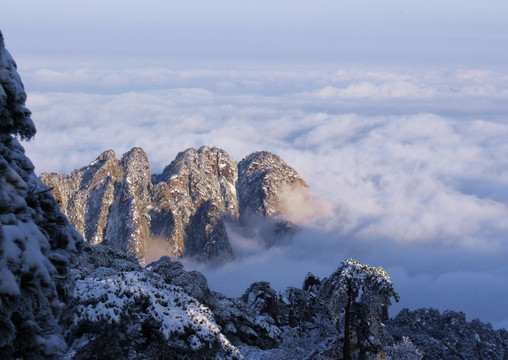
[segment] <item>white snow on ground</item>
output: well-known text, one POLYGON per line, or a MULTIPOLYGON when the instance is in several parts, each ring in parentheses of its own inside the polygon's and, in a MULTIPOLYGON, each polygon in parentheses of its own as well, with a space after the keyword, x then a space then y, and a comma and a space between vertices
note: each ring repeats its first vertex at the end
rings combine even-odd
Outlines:
POLYGON ((140 301, 149 303, 146 311, 138 312, 139 322, 143 322, 147 318, 151 318, 161 325, 159 330, 167 341, 178 335, 189 336, 189 345, 192 350, 196 350, 213 342, 217 341, 225 351, 233 354, 232 358, 242 357, 238 351, 221 332, 220 328, 215 322, 210 310, 185 293, 180 287, 165 284, 162 279, 150 276, 138 271, 131 271, 109 276, 102 278, 87 278, 77 281, 75 295, 80 304, 77 308, 75 323, 85 320, 94 322, 103 321, 110 323, 121 321, 120 316, 136 306, 140 301))

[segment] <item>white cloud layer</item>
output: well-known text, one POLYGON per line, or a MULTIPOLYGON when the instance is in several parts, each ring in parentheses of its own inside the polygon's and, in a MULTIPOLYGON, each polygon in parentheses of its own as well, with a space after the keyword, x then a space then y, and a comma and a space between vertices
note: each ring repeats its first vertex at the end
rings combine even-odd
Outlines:
MULTIPOLYGON (((279 290, 288 285, 299 286, 308 270, 323 276, 335 270, 341 260, 352 256, 361 261, 386 268, 402 297, 401 307, 433 306, 465 311, 469 318, 478 317, 495 325, 508 327, 507 291, 508 225, 508 74, 479 69, 424 70, 407 73, 390 71, 318 68, 307 67, 275 69, 250 67, 225 69, 206 68, 171 70, 162 66, 135 68, 87 67, 73 69, 33 68, 22 74, 29 94, 28 103, 38 130, 35 140, 24 145, 38 172, 69 172, 95 159, 99 153, 110 148, 121 154, 134 146, 140 146, 148 153, 153 172, 158 173, 182 150, 207 144, 221 147, 238 160, 258 149, 275 152, 296 169, 309 184, 316 197, 312 204, 325 215, 314 220, 307 210, 293 210, 291 216, 307 220, 304 229, 292 242, 267 249, 262 242, 236 237, 235 244, 242 254, 238 261, 216 270, 205 269, 214 288, 238 295, 253 281, 268 280, 279 290)), ((307 195, 297 196, 298 203, 307 195)))

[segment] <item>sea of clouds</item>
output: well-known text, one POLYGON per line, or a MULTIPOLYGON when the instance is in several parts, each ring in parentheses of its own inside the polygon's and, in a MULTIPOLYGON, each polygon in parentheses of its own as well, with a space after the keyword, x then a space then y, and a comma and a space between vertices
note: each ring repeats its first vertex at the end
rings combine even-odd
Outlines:
POLYGON ((135 146, 141 146, 148 154, 153 172, 158 173, 186 148, 207 145, 220 147, 239 160, 257 149, 276 153, 297 170, 310 186, 314 198, 308 203, 300 195, 288 201, 295 204, 290 215, 301 222, 301 230, 291 241, 269 247, 261 241, 246 239, 231 230, 232 245, 238 255, 236 260, 222 267, 210 269, 188 261, 188 268, 197 268, 206 274, 213 289, 237 296, 253 281, 268 280, 278 291, 287 286, 300 286, 307 272, 327 277, 345 259, 351 257, 374 266, 384 266, 401 296, 401 302, 393 309, 427 307, 465 311, 469 320, 477 317, 498 327, 508 327, 508 127, 508 73, 494 70, 452 68, 394 69, 362 69, 344 66, 281 65, 264 66, 243 64, 223 65, 154 65, 77 63, 72 66, 26 64, 19 69, 28 93, 28 106, 38 130, 35 140, 23 143, 38 172, 68 173, 91 162, 105 149, 114 149, 118 156, 135 146))

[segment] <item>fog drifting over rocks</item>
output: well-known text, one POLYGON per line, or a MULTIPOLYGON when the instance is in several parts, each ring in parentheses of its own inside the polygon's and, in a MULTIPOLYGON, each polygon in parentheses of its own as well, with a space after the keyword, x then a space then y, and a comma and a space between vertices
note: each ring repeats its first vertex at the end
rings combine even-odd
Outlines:
POLYGON ((469 320, 478 317, 498 327, 508 327, 508 264, 508 155, 508 73, 482 69, 436 68, 409 71, 388 69, 357 69, 353 67, 214 65, 192 67, 151 64, 144 66, 109 66, 78 62, 74 67, 39 66, 18 60, 28 94, 27 104, 38 130, 35 140, 23 143, 38 172, 68 172, 89 162, 107 148, 122 153, 137 145, 147 151, 153 173, 158 173, 182 150, 207 144, 224 149, 238 161, 253 151, 266 150, 275 153, 297 170, 309 185, 316 199, 311 202, 321 216, 314 218, 306 211, 294 210, 293 215, 306 217, 301 232, 290 242, 267 249, 262 240, 248 245, 241 236, 232 236, 233 247, 248 249, 232 263, 217 269, 206 269, 190 262, 186 266, 198 268, 207 275, 211 289, 239 296, 252 281, 268 280, 278 291, 289 285, 300 286, 308 270, 323 277, 335 270, 341 260, 352 257, 363 263, 386 268, 401 296, 401 303, 393 308, 430 306, 465 311, 469 320))

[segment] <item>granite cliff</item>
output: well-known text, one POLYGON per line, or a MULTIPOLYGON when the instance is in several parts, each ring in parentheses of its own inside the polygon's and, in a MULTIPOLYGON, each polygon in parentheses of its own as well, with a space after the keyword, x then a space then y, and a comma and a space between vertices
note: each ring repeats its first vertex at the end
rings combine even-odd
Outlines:
POLYGON ((238 163, 222 149, 204 146, 198 149, 188 149, 180 153, 160 174, 151 175, 147 156, 141 148, 133 148, 118 160, 113 150, 105 151, 92 163, 67 175, 42 173, 40 180, 50 187, 62 210, 89 244, 107 243, 127 251, 140 259, 150 259, 152 255, 150 247, 157 247, 158 253, 175 257, 188 256, 217 261, 226 260, 234 255, 230 245, 226 223, 230 222, 242 227, 253 216, 271 220, 273 237, 282 236, 292 230, 295 226, 282 217, 284 203, 281 198, 287 189, 309 188, 299 174, 276 155, 266 152, 255 152, 238 163))

